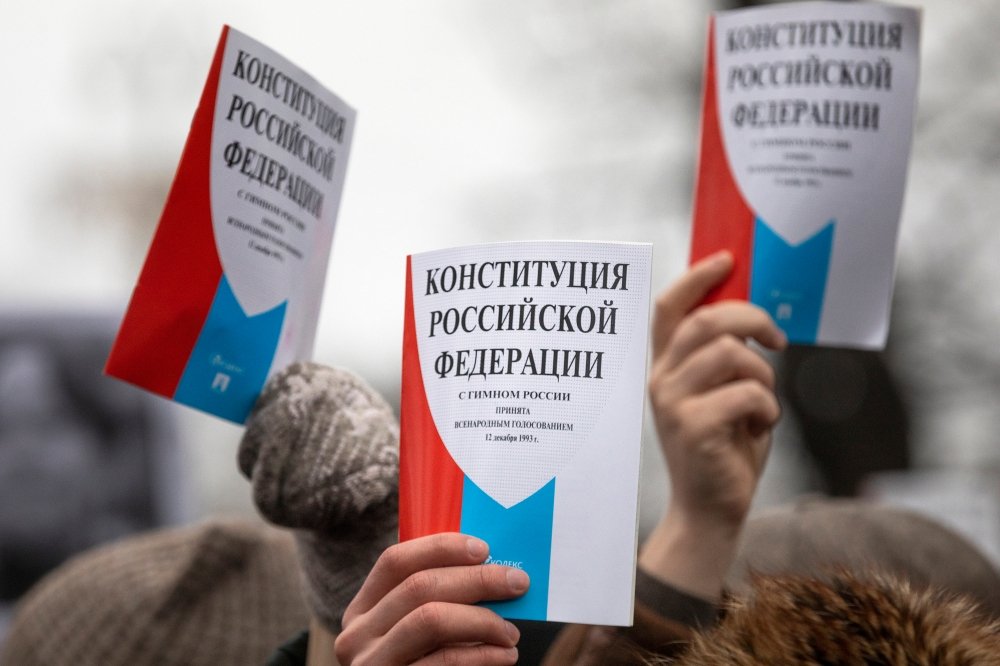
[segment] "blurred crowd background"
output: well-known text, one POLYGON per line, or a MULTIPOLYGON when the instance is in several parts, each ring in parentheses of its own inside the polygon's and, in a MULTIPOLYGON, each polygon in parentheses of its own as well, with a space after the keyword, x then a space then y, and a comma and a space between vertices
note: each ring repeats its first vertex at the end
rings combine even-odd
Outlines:
MULTIPOLYGON (((184 523, 217 513, 253 514, 247 482, 239 476, 234 457, 242 429, 101 376, 100 370, 151 239, 223 24, 230 23, 298 63, 358 110, 358 123, 335 237, 317 340, 315 360, 352 368, 398 404, 405 255, 465 243, 522 239, 598 239, 654 242, 654 291, 681 273, 686 263, 707 12, 747 3, 683 0, 370 0, 366 2, 152 1, 0 3, 0 141, 0 562, 0 637, 11 606, 35 577, 80 548, 154 525, 184 523)), ((1000 231, 1000 63, 993 44, 1000 28, 1000 5, 992 0, 927 0, 911 3, 924 9, 919 107, 902 224, 891 336, 886 353, 794 349, 778 358, 785 412, 758 504, 767 506, 807 494, 865 495, 927 511, 959 528, 1000 564, 1000 361, 1000 231)), ((654 521, 668 492, 651 426, 646 429, 642 524, 654 521)))

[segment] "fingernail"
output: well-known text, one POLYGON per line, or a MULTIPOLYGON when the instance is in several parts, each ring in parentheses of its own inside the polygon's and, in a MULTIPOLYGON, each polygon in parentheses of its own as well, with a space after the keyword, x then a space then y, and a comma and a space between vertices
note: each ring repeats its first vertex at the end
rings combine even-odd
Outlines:
POLYGON ((507 649, 505 655, 507 659, 509 659, 511 664, 516 664, 518 659, 518 651, 516 647, 512 647, 507 649))
POLYGON ((469 538, 467 541, 467 550, 471 556, 477 559, 484 559, 489 551, 487 543, 477 538, 469 538))
POLYGON ((508 585, 516 592, 522 592, 528 588, 529 584, 529 577, 523 570, 512 568, 507 570, 507 577, 508 585))
POLYGON ((520 638, 520 632, 516 626, 509 622, 505 622, 505 629, 508 635, 515 644, 520 638))

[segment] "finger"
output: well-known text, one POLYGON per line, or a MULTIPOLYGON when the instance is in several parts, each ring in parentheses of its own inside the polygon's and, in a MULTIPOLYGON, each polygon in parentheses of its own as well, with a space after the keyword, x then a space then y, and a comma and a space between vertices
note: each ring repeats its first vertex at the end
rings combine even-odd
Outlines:
POLYGON ((688 357, 671 373, 664 373, 659 381, 670 385, 672 395, 681 397, 703 393, 729 382, 739 380, 754 380, 773 391, 776 385, 776 376, 773 367, 759 352, 749 347, 741 340, 729 334, 719 337, 698 349, 688 357))
POLYGON ((481 643, 506 648, 514 647, 521 636, 516 627, 489 609, 479 606, 442 603, 432 603, 420 606, 395 625, 380 643, 385 659, 376 659, 374 663, 408 663, 444 646, 461 643, 481 643))
POLYGON ((418 538, 391 546, 379 557, 358 593, 345 611, 344 624, 354 617, 370 610, 387 594, 416 572, 440 567, 476 565, 482 563, 488 554, 488 545, 480 539, 457 533, 442 533, 418 538))
POLYGON ((658 296, 655 304, 652 334, 652 350, 654 359, 663 351, 677 326, 686 314, 702 302, 712 288, 719 284, 732 270, 734 259, 728 251, 720 251, 698 261, 680 278, 670 287, 658 296))
POLYGON ((766 311, 755 305, 742 301, 726 301, 700 307, 678 325, 672 340, 665 353, 667 368, 673 368, 696 349, 723 335, 728 335, 743 339, 753 339, 768 349, 782 349, 787 343, 785 335, 766 311))
POLYGON ((747 427, 751 433, 758 435, 775 424, 781 416, 781 409, 775 393, 758 382, 751 380, 734 381, 687 401, 685 409, 690 410, 690 418, 687 422, 690 437, 694 440, 705 438, 722 431, 738 427, 747 427))
POLYGON ((384 596, 368 614, 365 620, 366 632, 372 635, 384 634, 405 617, 424 605, 439 602, 458 604, 473 604, 481 601, 510 599, 522 595, 530 585, 527 574, 521 570, 495 565, 472 565, 474 566, 448 567, 421 571, 412 575, 384 596))
POLYGON ((456 664, 475 664, 479 666, 506 666, 516 664, 518 659, 518 651, 516 647, 507 648, 490 645, 481 644, 469 646, 455 646, 441 649, 415 662, 413 666, 452 666, 456 664))

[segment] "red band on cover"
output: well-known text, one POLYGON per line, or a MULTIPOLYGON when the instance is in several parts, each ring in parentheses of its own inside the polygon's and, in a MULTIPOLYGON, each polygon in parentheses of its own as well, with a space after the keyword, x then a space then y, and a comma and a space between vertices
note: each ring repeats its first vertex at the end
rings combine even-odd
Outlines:
POLYGON ((220 72, 228 31, 228 25, 223 30, 159 224, 105 369, 106 373, 169 397, 173 395, 212 304, 222 273, 213 231, 210 202, 210 164, 213 123, 220 72))
POLYGON ((726 281, 710 293, 706 301, 729 299, 748 300, 752 250, 754 214, 741 194, 733 176, 726 154, 719 117, 714 52, 714 20, 710 19, 703 95, 701 140, 694 199, 694 216, 690 258, 691 263, 719 250, 727 249, 734 255, 735 263, 733 271, 726 281))
POLYGON ((408 256, 406 266, 406 287, 403 343, 400 430, 399 529, 401 542, 431 533, 460 531, 464 474, 454 461, 444 444, 433 420, 424 387, 417 343, 412 291, 411 261, 408 256))

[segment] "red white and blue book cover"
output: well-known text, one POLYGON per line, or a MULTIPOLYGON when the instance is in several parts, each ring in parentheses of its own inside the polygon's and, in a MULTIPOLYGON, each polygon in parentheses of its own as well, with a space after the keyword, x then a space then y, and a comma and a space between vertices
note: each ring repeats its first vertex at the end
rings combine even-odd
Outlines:
POLYGON ((355 122, 355 111, 289 60, 228 25, 223 30, 164 210, 105 369, 106 373, 169 398, 238 423, 244 423, 271 370, 311 356, 323 288, 355 122))
POLYGON ((748 300, 766 309, 794 343, 882 349, 888 332, 898 230, 912 137, 919 69, 920 11, 903 6, 864 2, 803 2, 714 13, 709 25, 691 253, 692 262, 717 250, 727 248, 737 258, 734 274, 712 297, 748 300))
POLYGON ((436 532, 457 531, 483 538, 490 546, 489 561, 525 569, 532 581, 528 592, 519 599, 488 604, 504 617, 628 626, 632 619, 637 530, 638 486, 647 349, 651 248, 649 244, 545 241, 486 244, 410 255, 407 265, 401 404, 400 539, 405 540, 436 532))

